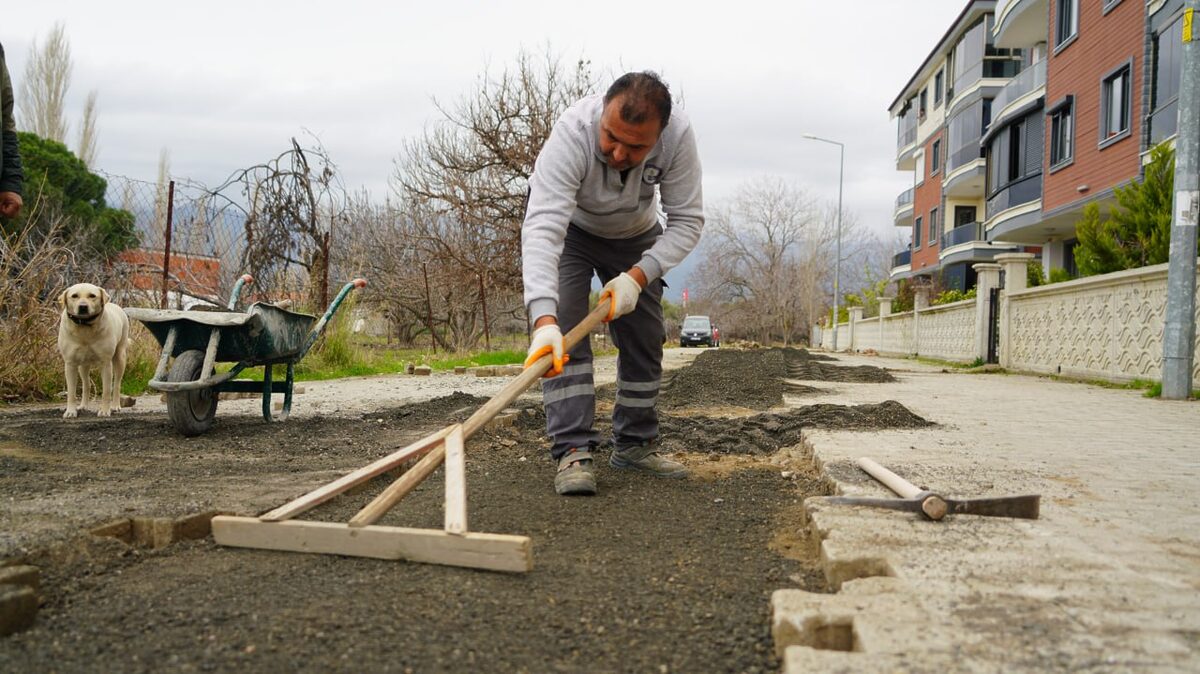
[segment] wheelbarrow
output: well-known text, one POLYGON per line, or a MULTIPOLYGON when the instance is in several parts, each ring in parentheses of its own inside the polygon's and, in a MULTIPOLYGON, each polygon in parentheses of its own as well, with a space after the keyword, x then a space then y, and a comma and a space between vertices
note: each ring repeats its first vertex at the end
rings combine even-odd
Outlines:
POLYGON ((294 384, 294 367, 312 347, 346 296, 353 290, 367 285, 365 279, 357 279, 345 285, 319 320, 313 315, 290 311, 273 304, 255 302, 243 313, 234 310, 243 286, 254 281, 250 275, 243 275, 235 284, 226 311, 125 309, 128 317, 141 321, 162 346, 162 352, 149 388, 166 393, 169 418, 183 436, 195 436, 207 432, 213 425, 219 396, 222 392, 262 392, 262 415, 267 422, 285 420, 290 413, 294 384), (262 382, 234 379, 243 369, 264 366, 262 382), (286 365, 286 379, 282 382, 272 380, 272 365, 286 365), (272 396, 275 392, 284 394, 281 413, 272 415, 272 396), (214 367, 217 362, 235 362, 229 371, 217 374, 214 367))

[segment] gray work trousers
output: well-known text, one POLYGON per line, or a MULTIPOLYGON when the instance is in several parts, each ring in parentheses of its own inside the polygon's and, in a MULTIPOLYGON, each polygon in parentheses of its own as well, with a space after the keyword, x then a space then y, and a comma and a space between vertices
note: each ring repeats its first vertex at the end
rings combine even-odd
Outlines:
MULTIPOLYGON (((609 332, 619 352, 617 390, 612 422, 613 441, 618 450, 642 445, 658 437, 658 420, 655 406, 659 392, 665 331, 661 301, 664 285, 659 278, 643 290, 633 311, 608 323, 609 332)), ((662 232, 658 226, 641 236, 630 239, 607 239, 594 236, 572 225, 568 229, 559 263, 558 321, 564 335, 587 315, 593 272, 605 283, 634 266, 662 232)), ((556 461, 573 448, 590 449, 599 444, 599 434, 594 430, 595 402, 592 349, 589 337, 581 341, 569 352, 570 358, 561 375, 543 380, 542 390, 547 420, 547 434, 552 438, 551 455, 556 461)))

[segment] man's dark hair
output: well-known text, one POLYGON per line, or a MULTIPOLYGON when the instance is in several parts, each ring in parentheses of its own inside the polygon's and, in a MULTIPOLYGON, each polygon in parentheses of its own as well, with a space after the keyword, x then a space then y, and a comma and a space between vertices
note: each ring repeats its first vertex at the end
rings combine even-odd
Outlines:
POLYGON ((631 124, 642 124, 653 116, 657 117, 660 122, 660 130, 665 128, 669 121, 672 103, 668 87, 657 74, 651 71, 625 73, 608 88, 603 99, 605 105, 617 97, 622 97, 619 113, 622 120, 631 124))

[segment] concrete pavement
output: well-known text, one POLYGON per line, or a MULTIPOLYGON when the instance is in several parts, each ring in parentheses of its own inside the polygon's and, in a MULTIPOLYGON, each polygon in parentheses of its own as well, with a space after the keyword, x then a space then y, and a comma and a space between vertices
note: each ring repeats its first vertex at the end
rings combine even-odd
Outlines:
POLYGON ((889 384, 812 383, 827 392, 790 400, 792 404, 832 403, 859 404, 894 399, 939 425, 923 429, 864 432, 813 431, 804 436, 814 458, 841 494, 891 496, 852 464, 860 456, 872 457, 914 483, 957 498, 1041 493, 1041 519, 1032 521, 953 515, 938 523, 911 514, 826 504, 820 497, 808 500, 809 529, 820 543, 823 567, 835 593, 827 595, 780 589, 772 599, 774 640, 788 672, 1003 671, 1200 671, 1200 406, 1197 402, 1167 402, 1143 398, 1141 391, 1117 390, 1016 375, 949 372, 913 361, 837 354, 841 365, 867 364, 895 369, 900 382, 889 384))

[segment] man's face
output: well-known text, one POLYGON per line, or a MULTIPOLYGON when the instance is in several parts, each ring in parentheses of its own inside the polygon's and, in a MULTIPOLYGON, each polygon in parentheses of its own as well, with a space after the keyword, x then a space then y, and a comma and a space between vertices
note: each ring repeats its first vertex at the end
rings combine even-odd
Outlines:
POLYGON ((605 105, 601 116, 599 134, 599 147, 609 166, 618 171, 629 169, 640 164, 652 150, 658 139, 661 130, 659 120, 653 116, 641 124, 630 124, 622 119, 619 111, 623 97, 618 96, 605 105))

